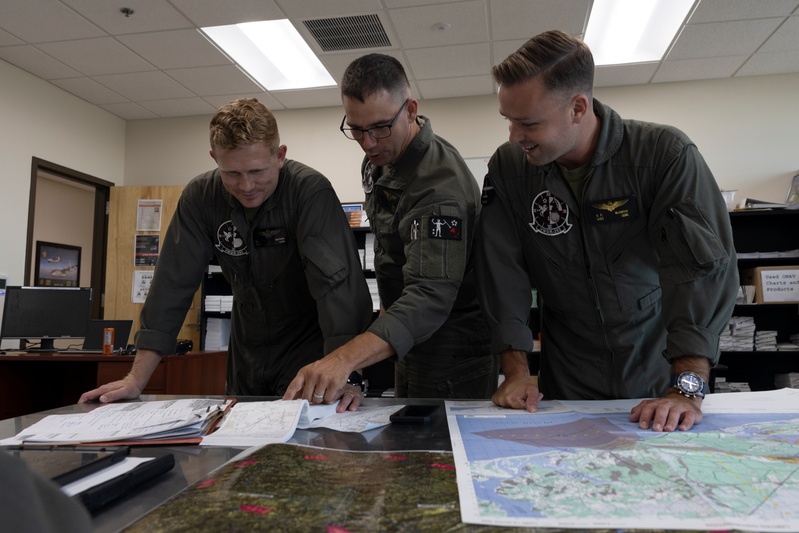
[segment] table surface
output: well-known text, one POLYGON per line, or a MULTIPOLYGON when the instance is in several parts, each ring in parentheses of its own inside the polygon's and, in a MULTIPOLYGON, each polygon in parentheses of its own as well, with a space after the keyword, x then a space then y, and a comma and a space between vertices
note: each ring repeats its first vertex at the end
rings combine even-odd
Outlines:
MULTIPOLYGON (((117 531, 132 523, 184 489, 202 479, 209 473, 242 452, 245 448, 182 445, 178 446, 158 446, 156 449, 170 451, 177 462, 172 470, 138 488, 132 493, 105 507, 94 517, 93 522, 96 533, 117 531)), ((392 424, 363 433, 345 433, 323 428, 304 430, 298 429, 287 443, 354 451, 380 451, 395 450, 412 451, 451 450, 451 443, 443 404, 444 400, 377 398, 366 398, 364 404, 370 406, 400 405, 409 403, 441 406, 429 424, 418 425, 402 424, 392 424)), ((11 437, 48 415, 81 413, 100 406, 100 404, 83 404, 68 406, 0 421, 0 439, 11 437)), ((148 456, 157 447, 147 446, 131 447, 131 456, 148 456)), ((183 398, 187 396, 157 395, 143 395, 140 399, 145 401, 183 398)), ((275 400, 275 397, 239 397, 236 401, 254 401, 275 400)))

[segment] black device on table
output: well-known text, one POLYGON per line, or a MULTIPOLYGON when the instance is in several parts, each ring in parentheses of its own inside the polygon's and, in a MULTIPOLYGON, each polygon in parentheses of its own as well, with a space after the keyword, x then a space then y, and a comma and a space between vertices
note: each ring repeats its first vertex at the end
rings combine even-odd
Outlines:
POLYGON ((393 423, 412 424, 426 424, 430 422, 434 413, 438 410, 439 406, 435 405, 406 405, 390 416, 390 421, 393 423))

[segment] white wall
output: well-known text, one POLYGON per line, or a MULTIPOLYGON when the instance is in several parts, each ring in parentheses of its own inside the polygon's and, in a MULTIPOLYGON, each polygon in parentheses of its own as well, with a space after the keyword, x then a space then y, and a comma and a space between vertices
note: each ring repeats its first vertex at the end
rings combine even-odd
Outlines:
MULTIPOLYGON (((722 189, 737 189, 736 200, 749 196, 772 201, 784 201, 793 175, 799 170, 799 148, 796 131, 799 120, 799 75, 781 75, 596 89, 595 97, 613 107, 624 117, 675 125, 686 132, 700 148, 722 189)), ((192 177, 214 166, 208 154, 208 117, 131 121, 127 128, 125 183, 133 185, 184 184, 192 177)), ((364 197, 360 187, 359 169, 362 153, 355 142, 347 140, 338 130, 343 112, 341 107, 291 111, 276 111, 282 142, 288 146, 288 155, 320 170, 332 181, 341 201, 359 201, 364 197)), ((507 124, 499 114, 496 96, 487 96, 423 101, 419 112, 431 118, 435 131, 455 145, 466 158, 490 156, 496 147, 507 139, 507 124)))
POLYGON ((125 121, 15 67, 0 60, 0 116, 2 120, 0 131, 0 229, 0 274, 9 275, 9 285, 23 284, 26 245, 32 157, 37 157, 121 185, 124 175, 125 121))

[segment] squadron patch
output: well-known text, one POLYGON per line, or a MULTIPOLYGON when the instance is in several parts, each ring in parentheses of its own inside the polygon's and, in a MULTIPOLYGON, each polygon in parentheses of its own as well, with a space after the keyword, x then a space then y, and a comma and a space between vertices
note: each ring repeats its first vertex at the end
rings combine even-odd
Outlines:
POLYGON ((222 223, 217 230, 217 242, 215 246, 221 252, 233 256, 241 256, 249 254, 246 244, 238 233, 237 229, 231 220, 222 223))
POLYGON ((533 201, 531 209, 533 222, 529 226, 536 232, 548 236, 555 236, 566 233, 572 228, 572 224, 568 220, 570 211, 566 203, 547 190, 538 194, 533 201))
POLYGON ((428 238, 435 239, 461 240, 461 219, 457 217, 437 215, 429 217, 428 224, 428 238))

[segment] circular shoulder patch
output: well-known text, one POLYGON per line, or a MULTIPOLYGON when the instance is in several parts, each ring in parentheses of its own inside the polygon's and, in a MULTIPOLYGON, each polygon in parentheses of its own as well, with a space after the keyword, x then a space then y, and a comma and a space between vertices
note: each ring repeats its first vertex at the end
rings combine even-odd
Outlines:
POLYGON ((217 238, 216 248, 223 253, 233 256, 241 256, 249 253, 245 243, 238 233, 237 229, 230 219, 220 225, 217 231, 216 240, 217 238))
POLYGON ((534 231, 547 236, 554 236, 567 233, 571 229, 572 225, 568 220, 570 211, 567 204, 547 190, 538 194, 533 201, 531 209, 533 222, 529 224, 534 231))

